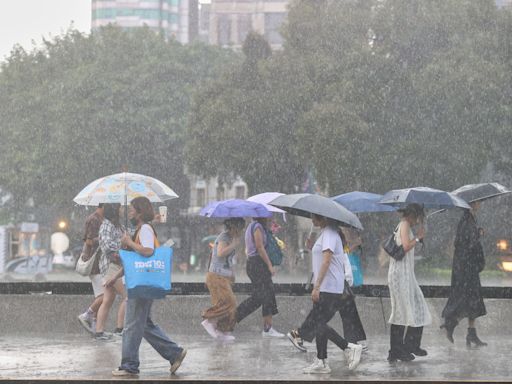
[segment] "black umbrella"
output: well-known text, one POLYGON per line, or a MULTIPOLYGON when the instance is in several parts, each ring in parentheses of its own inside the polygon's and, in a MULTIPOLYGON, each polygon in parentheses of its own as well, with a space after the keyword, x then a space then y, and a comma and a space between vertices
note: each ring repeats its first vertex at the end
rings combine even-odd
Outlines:
POLYGON ((271 205, 283 209, 291 214, 310 218, 311 214, 315 214, 332 219, 339 222, 343 226, 347 226, 362 230, 363 227, 357 216, 344 207, 327 197, 305 193, 303 194, 291 194, 278 197, 270 202, 268 203, 271 205))
POLYGON ((469 203, 477 201, 480 201, 499 196, 510 193, 512 192, 504 186, 498 183, 482 183, 478 184, 471 184, 465 185, 451 192, 469 203))

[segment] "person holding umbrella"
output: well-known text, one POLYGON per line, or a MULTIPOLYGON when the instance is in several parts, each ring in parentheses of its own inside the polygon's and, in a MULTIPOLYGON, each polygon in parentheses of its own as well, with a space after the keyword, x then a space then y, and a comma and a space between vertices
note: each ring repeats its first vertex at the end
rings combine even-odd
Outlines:
POLYGON ((332 371, 327 362, 327 343, 329 339, 345 352, 349 369, 355 369, 359 363, 362 351, 362 346, 348 342, 327 324, 337 312, 343 310, 345 303, 343 295, 345 287, 345 268, 349 267, 348 260, 344 260, 345 255, 342 240, 337 222, 319 215, 311 214, 313 225, 321 228, 321 232, 312 248, 312 261, 314 285, 312 293, 313 307, 306 319, 300 327, 288 333, 288 337, 297 348, 302 347, 302 339, 310 342, 316 337, 317 358, 313 364, 305 368, 302 372, 311 374, 318 373, 328 373, 332 371))
POLYGON ((201 324, 212 337, 224 341, 230 341, 236 338, 230 334, 234 328, 236 321, 236 298, 232 290, 232 285, 235 279, 233 267, 236 250, 239 245, 242 232, 245 226, 245 220, 242 218, 229 218, 223 221, 225 229, 215 240, 206 277, 206 284, 210 293, 212 306, 201 313, 204 320, 201 324))
POLYGON ((460 319, 468 317, 468 332, 466 338, 466 343, 468 347, 473 343, 477 346, 486 346, 487 344, 479 339, 476 333, 475 322, 476 318, 486 315, 486 309, 481 292, 481 287, 479 273, 485 268, 485 260, 482 245, 480 241, 481 229, 477 225, 475 216, 480 207, 480 201, 470 202, 471 210, 465 211, 460 220, 458 225, 454 244, 455 248, 452 269, 450 296, 443 310, 442 315, 444 322, 440 327, 445 329, 448 340, 453 343, 453 332, 460 319))
POLYGON ((415 356, 427 356, 427 351, 421 348, 421 343, 423 327, 431 323, 431 315, 421 289, 417 283, 414 271, 414 249, 423 240, 424 234, 423 220, 424 216, 423 207, 415 202, 399 210, 402 214, 402 218, 395 231, 395 240, 397 245, 403 247, 405 255, 400 261, 390 257, 388 280, 391 304, 391 315, 388 321, 391 325, 390 338, 390 346, 388 361, 393 362, 397 360, 406 361, 414 360, 415 356), (415 237, 411 228, 420 223, 415 237))
POLYGON ((300 327, 289 332, 287 336, 296 348, 305 351, 303 340, 311 342, 316 339, 317 356, 313 364, 303 369, 304 374, 323 374, 332 372, 326 359, 328 339, 344 351, 348 368, 353 371, 358 365, 361 358, 362 346, 348 342, 327 324, 337 312, 343 309, 346 272, 344 268, 349 267, 348 259, 344 251, 343 236, 340 232, 338 225, 351 226, 358 229, 363 229, 358 217, 339 204, 326 197, 310 194, 292 194, 276 198, 270 204, 293 214, 305 217, 310 217, 314 226, 320 227, 321 231, 312 247, 312 263, 314 287, 312 293, 313 307, 303 323, 300 327))
POLYGON ((453 343, 453 332, 460 319, 468 317, 468 333, 466 337, 466 343, 468 347, 474 344, 479 347, 488 345, 479 339, 476 333, 475 319, 486 314, 486 310, 481 292, 481 287, 479 274, 485 266, 485 260, 480 239, 483 231, 477 227, 476 214, 480 208, 481 201, 511 193, 509 189, 498 183, 481 183, 465 185, 453 191, 453 194, 468 202, 471 208, 469 211, 465 211, 459 222, 455 239, 455 248, 452 271, 450 296, 442 314, 445 321, 441 328, 446 330, 446 335, 449 341, 453 343))

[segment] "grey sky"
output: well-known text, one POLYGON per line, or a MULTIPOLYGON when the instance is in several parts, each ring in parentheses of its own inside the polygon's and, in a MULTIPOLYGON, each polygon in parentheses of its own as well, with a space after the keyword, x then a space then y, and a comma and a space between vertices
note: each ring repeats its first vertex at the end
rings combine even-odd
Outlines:
POLYGON ((72 22, 77 30, 84 32, 89 32, 91 23, 91 0, 0 0, 0 61, 4 61, 15 44, 19 44, 29 51, 33 46, 32 39, 39 45, 43 37, 58 36, 68 29, 72 22))

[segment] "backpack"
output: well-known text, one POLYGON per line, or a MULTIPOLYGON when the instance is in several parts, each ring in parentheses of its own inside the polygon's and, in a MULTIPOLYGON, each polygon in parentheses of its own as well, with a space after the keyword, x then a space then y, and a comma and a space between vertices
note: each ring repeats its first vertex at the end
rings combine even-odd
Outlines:
MULTIPOLYGON (((265 228, 263 228, 265 232, 267 241, 265 247, 268 256, 273 266, 281 265, 283 258, 283 254, 278 244, 276 239, 271 231, 265 228)), ((253 243, 255 242, 254 236, 254 232, 257 222, 251 223, 251 232, 253 243)))

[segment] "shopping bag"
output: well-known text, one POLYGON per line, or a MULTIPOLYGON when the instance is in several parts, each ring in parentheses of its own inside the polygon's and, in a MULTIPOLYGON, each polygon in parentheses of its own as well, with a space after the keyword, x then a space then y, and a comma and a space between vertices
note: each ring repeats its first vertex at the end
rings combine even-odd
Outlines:
POLYGON ((353 277, 353 286, 356 287, 363 285, 363 273, 362 269, 361 260, 358 254, 354 253, 350 253, 348 256, 351 265, 353 277))
POLYGON ((155 249, 153 256, 145 257, 135 252, 123 250, 119 251, 123 265, 128 298, 138 298, 159 299, 165 297, 171 290, 172 256, 173 252, 171 247, 159 247, 155 249))

